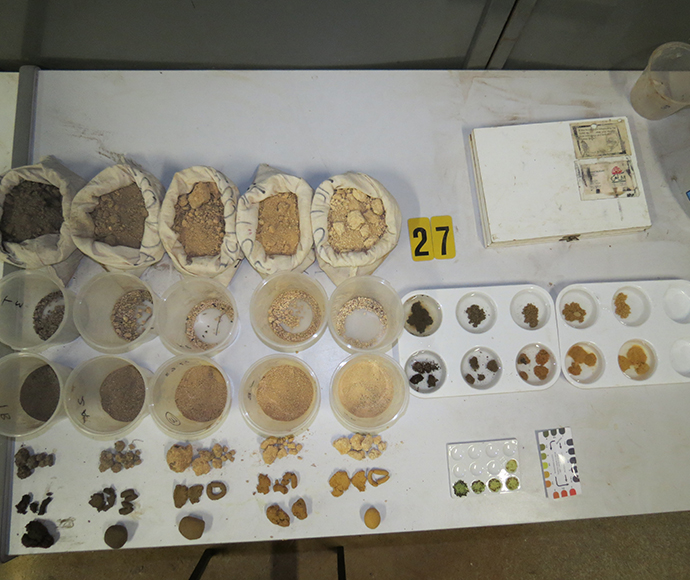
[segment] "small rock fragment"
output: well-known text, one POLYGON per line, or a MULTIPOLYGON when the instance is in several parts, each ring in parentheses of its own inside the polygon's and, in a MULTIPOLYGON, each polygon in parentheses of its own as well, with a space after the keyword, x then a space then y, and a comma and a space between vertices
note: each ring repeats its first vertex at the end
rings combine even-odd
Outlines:
POLYGON ((184 471, 192 464, 193 452, 191 443, 185 446, 175 444, 168 450, 166 458, 170 469, 175 472, 180 473, 184 471))

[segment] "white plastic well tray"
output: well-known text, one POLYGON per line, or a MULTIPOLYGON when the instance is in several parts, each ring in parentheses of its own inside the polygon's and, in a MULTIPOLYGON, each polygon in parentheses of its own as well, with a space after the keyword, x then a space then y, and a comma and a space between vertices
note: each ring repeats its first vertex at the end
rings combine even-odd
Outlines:
POLYGON ((690 282, 685 280, 659 280, 655 281, 627 281, 577 284, 568 286, 559 293, 556 303, 561 352, 560 359, 566 379, 579 388, 593 388, 690 382, 690 282), (646 379, 633 379, 623 373, 618 364, 619 350, 629 341, 643 342, 650 346, 656 360, 655 369, 646 379), (567 370, 570 359, 566 362, 567 351, 576 343, 583 343, 595 347, 603 359, 603 366, 599 376, 590 378, 590 382, 577 381, 567 370), (587 312, 583 322, 566 322, 562 312, 565 305, 574 302, 580 304, 587 312), (626 294, 630 312, 626 319, 619 318, 615 313, 614 299, 621 292, 626 294))
POLYGON ((547 291, 535 284, 417 290, 403 297, 403 303, 415 296, 429 296, 438 302, 442 313, 442 320, 439 329, 428 337, 417 337, 404 329, 398 344, 398 359, 404 369, 409 358, 419 351, 431 351, 439 355, 445 364, 446 376, 442 386, 433 392, 421 393, 412 388, 412 394, 421 398, 478 395, 543 390, 553 385, 560 373, 558 333, 553 300, 547 291), (474 388, 465 381, 460 367, 467 353, 477 347, 484 347, 494 352, 500 360, 500 376, 494 385, 488 388, 474 388), (543 384, 529 384, 518 375, 517 356, 528 345, 544 346, 551 353, 550 372, 543 384), (467 321, 465 309, 473 304, 479 304, 485 311, 488 317, 475 329, 467 321), (524 321, 522 310, 528 303, 532 303, 539 308, 539 325, 531 329, 524 321), (460 323, 456 313, 460 314, 463 324, 460 323))

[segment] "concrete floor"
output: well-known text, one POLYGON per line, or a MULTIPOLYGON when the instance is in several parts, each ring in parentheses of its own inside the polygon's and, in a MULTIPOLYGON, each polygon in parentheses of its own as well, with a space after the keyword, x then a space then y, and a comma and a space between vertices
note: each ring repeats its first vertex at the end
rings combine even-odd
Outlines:
MULTIPOLYGON (((203 576, 203 580, 295 580, 300 579, 337 580, 337 546, 344 546, 347 580, 415 580, 429 578, 437 580, 518 580, 536 578, 579 580, 620 579, 653 580, 690 578, 690 512, 538 524, 417 533, 219 546, 219 552, 211 559, 203 576)), ((0 577, 4 580, 83 580, 97 578, 101 580, 145 579, 184 580, 189 578, 204 550, 203 546, 175 548, 22 556, 0 566, 0 577)))

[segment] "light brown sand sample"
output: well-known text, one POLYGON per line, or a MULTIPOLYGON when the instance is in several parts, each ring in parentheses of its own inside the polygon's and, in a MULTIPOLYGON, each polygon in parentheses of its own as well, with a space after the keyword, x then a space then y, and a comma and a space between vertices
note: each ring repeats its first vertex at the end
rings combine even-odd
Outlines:
POLYGON ((302 290, 286 290, 277 296, 270 305, 268 312, 268 322, 271 328, 278 338, 291 342, 302 342, 313 336, 321 323, 322 315, 321 310, 314 297, 302 290), (300 316, 294 313, 299 310, 300 303, 305 304, 311 311, 311 321, 309 326, 301 332, 293 332, 290 330, 299 327, 302 321, 300 316))
POLYGON ((152 296, 148 291, 140 289, 128 291, 118 298, 113 307, 111 314, 111 323, 116 334, 121 338, 130 342, 135 340, 142 335, 152 315, 152 296))
POLYGON ((215 420, 222 415, 227 399, 227 385, 221 373, 214 367, 210 365, 200 365, 188 369, 183 376, 175 392, 175 403, 181 414, 189 420, 197 422, 206 422, 215 420))
POLYGON ((145 388, 144 381, 139 371, 133 365, 126 365, 109 373, 100 386, 100 396, 102 408, 109 416, 118 421, 130 422, 137 418, 143 406, 145 399, 145 388))
POLYGON ((331 198, 328 219, 328 242, 337 253, 368 250, 382 237, 386 230, 386 215, 382 200, 378 198, 374 198, 355 188, 342 188, 336 190, 331 198))
POLYGON ((215 182, 196 182, 189 194, 180 195, 175 206, 175 216, 172 229, 178 236, 189 262, 192 258, 219 255, 225 234, 225 228, 224 209, 220 192, 215 182))
POLYGON ((628 296, 624 293, 620 292, 614 297, 615 314, 623 319, 627 319, 631 312, 631 307, 627 304, 627 300, 628 296))
POLYGON ((285 364, 271 368, 261 377, 256 390, 256 399, 263 412, 274 420, 287 422, 297 420, 308 411, 314 398, 314 387, 311 377, 302 369, 290 364, 285 364))
POLYGON ((295 193, 285 192, 275 194, 266 198, 259 203, 258 222, 256 237, 256 241, 261 244, 267 255, 295 255, 300 239, 300 231, 298 201, 295 193))
POLYGON ((394 381, 388 368, 376 360, 360 360, 352 363, 345 368, 338 381, 337 391, 338 397, 345 410, 358 418, 372 418, 381 415, 390 405, 393 399, 394 389, 394 381))
POLYGON ((94 224, 94 240, 105 243, 111 246, 124 246, 138 249, 141 245, 145 227, 145 221, 148 216, 142 193, 138 186, 134 183, 99 197, 96 207, 90 214, 94 224))

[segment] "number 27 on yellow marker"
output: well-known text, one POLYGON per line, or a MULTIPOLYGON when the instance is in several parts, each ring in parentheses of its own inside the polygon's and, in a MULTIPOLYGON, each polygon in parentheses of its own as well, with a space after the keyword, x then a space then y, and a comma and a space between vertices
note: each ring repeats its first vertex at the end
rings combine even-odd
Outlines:
POLYGON ((434 259, 434 254, 431 235, 431 227, 429 218, 414 218, 408 219, 408 228, 412 257, 414 261, 425 261, 434 259))

